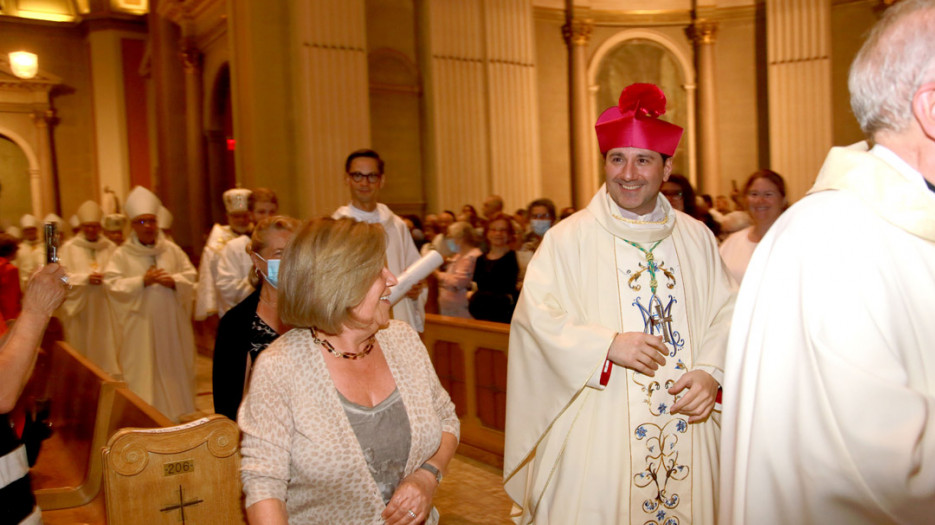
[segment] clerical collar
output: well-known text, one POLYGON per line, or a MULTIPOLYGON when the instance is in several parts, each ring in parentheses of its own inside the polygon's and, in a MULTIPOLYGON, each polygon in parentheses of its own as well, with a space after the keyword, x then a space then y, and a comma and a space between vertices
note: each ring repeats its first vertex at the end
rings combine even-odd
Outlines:
POLYGON ((869 151, 869 152, 882 160, 895 170, 914 183, 918 184, 920 188, 927 188, 935 193, 935 187, 923 175, 890 149, 880 144, 875 144, 869 151))
POLYGON ((349 204, 348 207, 350 215, 357 220, 361 222, 372 223, 379 223, 381 222, 379 210, 379 206, 371 212, 365 211, 355 207, 353 204, 349 204))
POLYGON ((629 221, 641 223, 662 223, 666 221, 666 214, 657 197, 654 209, 650 213, 642 215, 637 214, 624 209, 614 202, 608 192, 608 197, 611 201, 613 205, 619 213, 621 217, 629 221))

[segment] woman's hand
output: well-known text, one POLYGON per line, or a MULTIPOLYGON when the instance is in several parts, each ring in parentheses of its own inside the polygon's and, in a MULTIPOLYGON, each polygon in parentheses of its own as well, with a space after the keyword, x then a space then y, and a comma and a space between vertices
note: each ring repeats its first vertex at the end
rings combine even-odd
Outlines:
POLYGON ((433 497, 438 484, 433 474, 419 467, 415 472, 404 478, 398 486, 386 508, 381 515, 388 525, 422 523, 427 519, 431 510, 433 497))

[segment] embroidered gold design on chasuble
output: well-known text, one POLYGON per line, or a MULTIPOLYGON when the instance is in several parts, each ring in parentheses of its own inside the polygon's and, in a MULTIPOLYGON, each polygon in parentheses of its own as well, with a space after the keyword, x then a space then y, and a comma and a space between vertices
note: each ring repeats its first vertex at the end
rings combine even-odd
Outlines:
POLYGON ((660 366, 652 377, 627 369, 627 386, 629 403, 631 479, 630 494, 630 524, 685 525, 691 522, 691 495, 692 431, 685 416, 670 414, 670 408, 679 398, 667 392, 692 365, 691 343, 680 334, 687 333, 687 317, 684 307, 684 295, 674 246, 670 238, 653 243, 637 243, 621 239, 615 241, 619 296, 623 331, 640 331, 653 335, 661 335, 669 351, 664 365, 660 366), (676 261, 676 265, 666 265, 665 260, 676 261))

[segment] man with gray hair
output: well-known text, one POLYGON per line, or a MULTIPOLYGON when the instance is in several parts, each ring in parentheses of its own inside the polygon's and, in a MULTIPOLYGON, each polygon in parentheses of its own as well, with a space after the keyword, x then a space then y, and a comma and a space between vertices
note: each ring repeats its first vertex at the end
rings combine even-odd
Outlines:
POLYGON ((720 523, 849 523, 931 523, 935 508, 935 353, 931 349, 935 328, 930 309, 935 295, 935 52, 935 0, 905 0, 888 9, 855 58, 849 80, 852 108, 869 142, 831 150, 809 195, 780 217, 758 246, 744 279, 735 308, 726 361, 722 429, 720 523))

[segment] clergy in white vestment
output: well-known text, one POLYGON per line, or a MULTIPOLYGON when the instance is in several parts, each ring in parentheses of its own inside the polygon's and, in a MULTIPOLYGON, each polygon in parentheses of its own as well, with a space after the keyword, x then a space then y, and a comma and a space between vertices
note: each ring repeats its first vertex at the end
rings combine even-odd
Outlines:
POLYGON ((105 214, 102 219, 101 223, 102 227, 102 234, 117 246, 122 245, 125 239, 124 230, 128 221, 126 216, 122 214, 105 214))
POLYGON ((171 233, 172 225, 174 221, 174 217, 170 210, 164 206, 161 205, 156 215, 157 219, 157 226, 167 240, 174 242, 174 239, 171 233))
MULTIPOLYGON (((381 224, 387 236, 387 265, 391 273, 398 276, 408 267, 419 260, 420 256, 408 228, 403 220, 391 211, 389 207, 378 201, 380 191, 385 183, 384 162, 374 150, 362 149, 350 153, 345 164, 345 182, 348 186, 351 198, 350 203, 337 209, 331 217, 336 218, 349 217, 359 221, 381 224)), ((424 329, 425 311, 425 304, 428 294, 427 288, 421 282, 413 286, 408 293, 393 306, 392 311, 393 318, 409 323, 415 330, 421 333, 424 329)))
POLYGON ((104 272, 104 277, 119 332, 119 359, 125 380, 133 391, 174 421, 194 410, 195 347, 191 321, 191 308, 196 271, 185 253, 175 244, 163 237, 157 226, 156 213, 160 205, 159 198, 145 188, 137 187, 127 197, 125 208, 131 219, 132 231, 127 241, 115 250, 104 272))
POLYGON ((112 314, 106 288, 103 284, 103 272, 117 245, 101 235, 101 207, 95 202, 90 200, 83 203, 77 212, 80 228, 79 233, 63 245, 60 251, 60 263, 65 267, 71 286, 60 310, 66 341, 74 348, 112 376, 120 378, 121 372, 118 361, 118 350, 112 314))
POLYGON ((248 201, 251 190, 236 188, 224 191, 222 195, 228 221, 228 225, 214 224, 202 251, 198 269, 194 319, 203 320, 218 313, 217 268, 219 255, 227 243, 240 236, 248 237, 252 229, 252 215, 248 207, 248 201))
POLYGON ((666 98, 658 86, 634 83, 623 91, 618 105, 604 111, 595 126, 604 160, 605 183, 585 208, 549 229, 529 264, 510 330, 504 470, 505 489, 514 502, 513 519, 522 524, 713 524, 717 515, 719 413, 715 408, 734 297, 712 233, 704 224, 673 208, 658 190, 669 176, 682 129, 657 118, 665 112, 666 98))
POLYGON ((721 524, 929 524, 935 522, 935 322, 931 309, 935 301, 935 57, 935 0, 905 0, 886 10, 852 63, 849 81, 852 110, 870 142, 831 149, 809 194, 781 216, 757 246, 738 295, 726 359, 722 445, 721 524))
POLYGON ((40 262, 41 256, 38 254, 44 254, 43 244, 39 237, 39 222, 36 217, 30 214, 25 214, 20 219, 20 223, 22 239, 18 249, 14 263, 19 268, 19 274, 21 289, 24 290, 29 278, 35 270, 44 264, 44 260, 40 262))
MULTIPOLYGON (((218 297, 218 315, 222 317, 227 311, 238 304, 254 291, 257 280, 256 275, 251 275, 251 271, 254 267, 253 262, 248 253, 251 237, 247 235, 242 235, 228 242, 221 251, 218 257, 216 282, 218 297)), ((248 200, 248 207, 256 224, 264 219, 278 215, 278 198, 272 190, 265 188, 254 188, 251 193, 248 200)))

